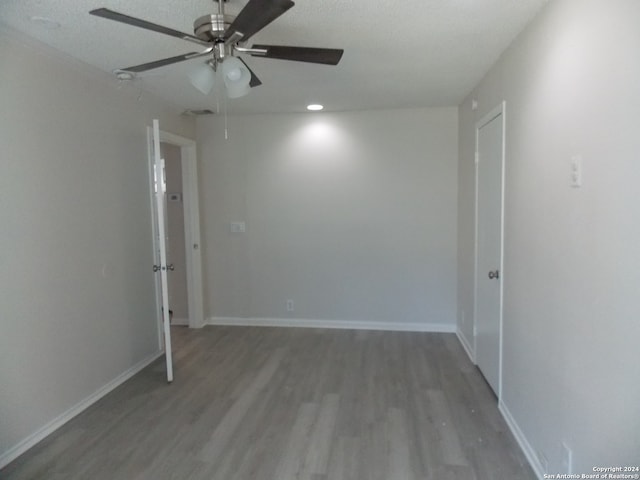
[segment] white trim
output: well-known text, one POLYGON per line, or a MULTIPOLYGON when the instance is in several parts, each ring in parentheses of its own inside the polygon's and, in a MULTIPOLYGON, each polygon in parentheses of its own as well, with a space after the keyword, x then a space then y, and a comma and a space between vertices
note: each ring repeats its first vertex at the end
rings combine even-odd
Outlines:
POLYGON ((456 332, 455 332, 459 340, 467 354, 469 358, 474 365, 476 364, 475 360, 475 356, 471 347, 470 343, 460 328, 456 328, 456 332))
POLYGON ((256 318, 234 317, 210 317, 206 320, 208 325, 246 326, 279 327, 315 328, 338 329, 373 330, 423 332, 455 333, 457 327, 452 324, 425 323, 361 321, 345 320, 311 319, 277 318, 256 318))
POLYGON ((549 472, 544 472, 535 451, 520 428, 507 407, 501 400, 498 405, 499 410, 517 441, 530 464, 537 478, 543 478, 544 474, 549 472))
POLYGON ((477 349, 477 309, 478 273, 478 213, 479 181, 479 137, 478 128, 476 124, 475 137, 474 172, 475 177, 474 180, 474 254, 473 277, 473 316, 472 320, 473 332, 473 344, 474 360, 477 349))
POLYGON ((0 470, 49 435, 116 388, 146 367, 162 355, 163 351, 158 351, 142 360, 128 369, 81 401, 24 439, 16 445, 0 455, 0 470))
POLYGON ((171 323, 171 325, 185 326, 189 326, 189 319, 187 318, 179 318, 173 317, 171 323))

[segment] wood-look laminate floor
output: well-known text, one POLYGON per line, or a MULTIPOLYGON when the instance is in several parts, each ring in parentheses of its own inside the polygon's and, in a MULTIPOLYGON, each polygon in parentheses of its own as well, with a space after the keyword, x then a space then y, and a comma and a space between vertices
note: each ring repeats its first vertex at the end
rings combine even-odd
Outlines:
POLYGON ((478 370, 470 363, 454 334, 242 327, 205 327, 199 331, 173 326, 175 379, 170 386, 165 381, 162 357, 2 470, 0 478, 7 480, 119 480, 299 480, 465 480, 534 479, 534 475, 500 415, 494 397, 478 370))

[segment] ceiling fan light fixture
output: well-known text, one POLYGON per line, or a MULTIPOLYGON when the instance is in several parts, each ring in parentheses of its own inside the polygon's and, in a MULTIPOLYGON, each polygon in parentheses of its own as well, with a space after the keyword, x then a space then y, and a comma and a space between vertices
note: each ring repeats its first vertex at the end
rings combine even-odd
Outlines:
POLYGON ((310 111, 319 111, 324 109, 323 105, 319 104, 310 104, 305 108, 310 111))
POLYGON ((210 93, 214 86, 216 78, 216 73, 208 62, 199 65, 188 74, 189 79, 191 84, 202 93, 207 96, 210 93))
MULTIPOLYGON (((251 74, 246 66, 237 57, 227 57, 222 64, 222 68, 225 84, 228 90, 234 88, 239 89, 243 87, 251 88, 249 86, 251 79, 251 74)), ((235 97, 230 97, 231 98, 237 98, 235 97)))
MULTIPOLYGON (((244 61, 233 55, 241 53, 259 57, 337 66, 343 54, 343 49, 264 45, 243 46, 248 40, 295 5, 294 0, 248 0, 236 16, 225 15, 224 4, 227 0, 213 0, 218 2, 218 13, 201 16, 194 23, 194 35, 102 7, 88 11, 94 16, 154 32, 193 43, 204 49, 125 68, 123 71, 137 73, 178 63, 197 58, 208 57, 209 59, 204 65, 200 64, 187 75, 192 85, 206 96, 213 90, 215 84, 224 85, 230 98, 237 98, 245 95, 253 88, 263 83, 244 61), (216 80, 216 76, 223 77, 216 80)), ((49 19, 33 17, 32 21, 45 21, 49 19)))
POLYGON ((250 92, 251 88, 248 84, 244 85, 226 85, 227 96, 232 99, 242 97, 246 95, 250 92))

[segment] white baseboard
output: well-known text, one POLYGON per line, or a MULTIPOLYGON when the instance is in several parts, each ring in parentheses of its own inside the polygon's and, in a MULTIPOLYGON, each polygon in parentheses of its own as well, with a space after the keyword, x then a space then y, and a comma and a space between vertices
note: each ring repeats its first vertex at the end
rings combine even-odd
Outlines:
POLYGON ((171 325, 187 326, 189 325, 189 319, 187 318, 179 318, 173 317, 171 321, 171 325))
POLYGON ((158 351, 139 362, 124 372, 66 411, 8 450, 0 454, 0 469, 4 467, 49 435, 86 409, 137 373, 161 356, 164 352, 158 351))
POLYGON ((507 407, 501 400, 498 406, 499 410, 528 460, 537 478, 543 478, 544 474, 549 472, 544 472, 542 466, 539 461, 538 457, 533 448, 520 428, 507 407))
POLYGON ((210 317, 206 320, 208 325, 247 326, 276 327, 291 327, 314 328, 341 329, 370 330, 401 331, 424 332, 455 333, 456 329, 455 325, 446 324, 428 323, 385 322, 367 321, 303 319, 283 318, 255 318, 233 317, 210 317))
POLYGON ((458 327, 456 330, 456 334, 459 340, 467 354, 469 358, 474 365, 476 364, 475 357, 473 350, 468 340, 461 330, 458 327))

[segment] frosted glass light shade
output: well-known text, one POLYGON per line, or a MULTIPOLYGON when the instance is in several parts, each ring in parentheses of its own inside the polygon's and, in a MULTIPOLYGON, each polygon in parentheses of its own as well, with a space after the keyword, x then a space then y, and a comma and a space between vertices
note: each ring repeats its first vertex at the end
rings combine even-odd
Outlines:
MULTIPOLYGON (((228 93, 231 88, 240 90, 240 87, 248 87, 251 79, 251 75, 249 71, 242 61, 235 57, 228 57, 223 61, 222 66, 225 84, 227 87, 228 93)), ((237 98, 230 95, 230 98, 237 98)))
POLYGON ((251 88, 248 83, 243 85, 231 85, 227 84, 226 88, 228 97, 233 99, 234 98, 238 98, 247 95, 250 91, 251 88))
POLYGON ((216 78, 216 73, 208 63, 204 63, 199 65, 188 74, 190 82, 193 86, 205 95, 209 94, 213 88, 216 78))

